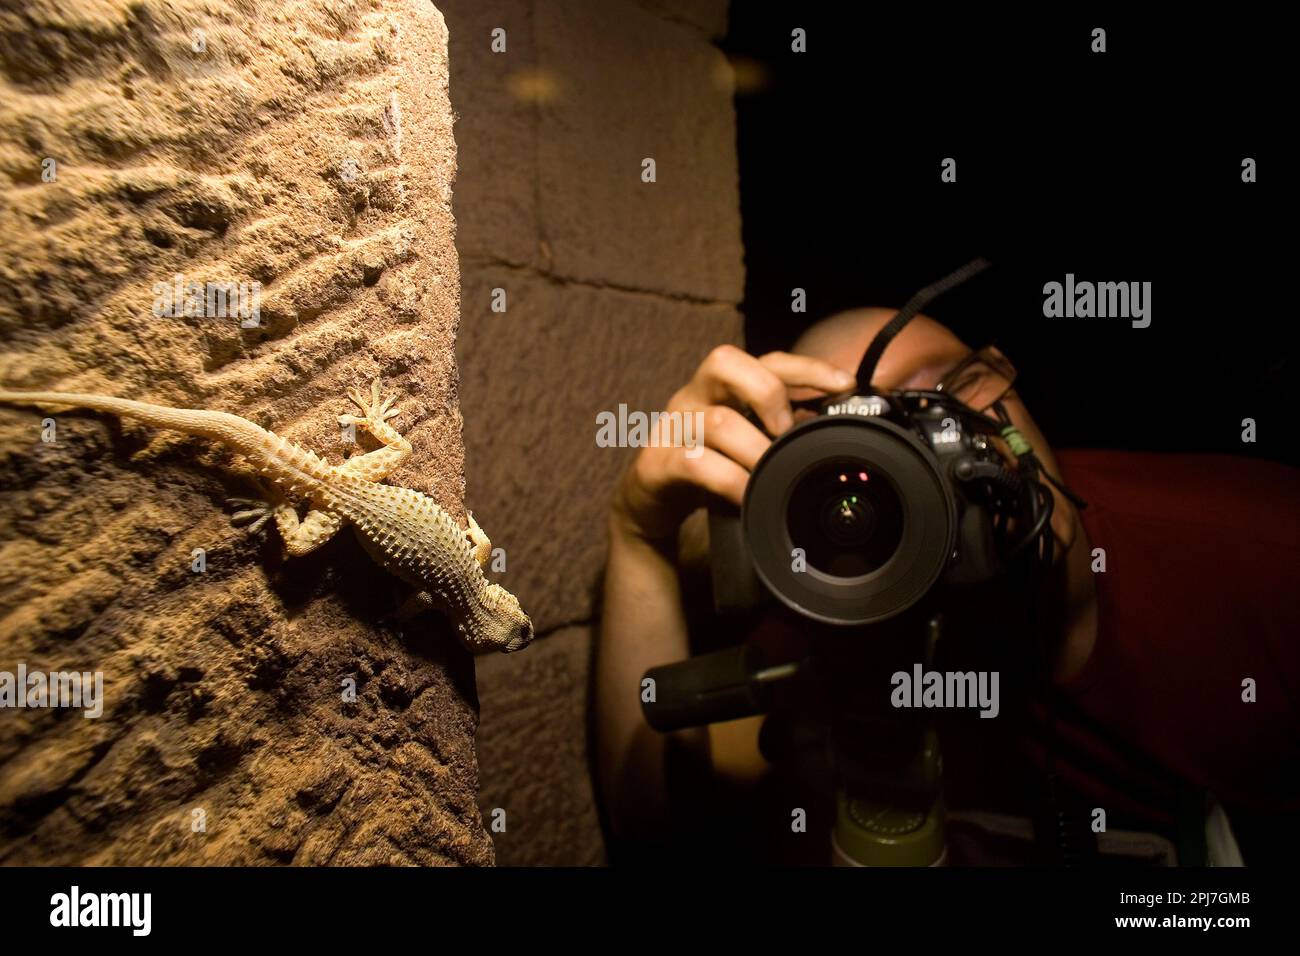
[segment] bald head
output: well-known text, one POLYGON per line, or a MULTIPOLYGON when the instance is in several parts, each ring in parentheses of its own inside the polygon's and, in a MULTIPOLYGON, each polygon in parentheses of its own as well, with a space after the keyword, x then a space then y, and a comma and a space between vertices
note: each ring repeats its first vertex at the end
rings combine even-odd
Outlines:
MULTIPOLYGON (((884 352, 875 372, 874 383, 878 388, 933 388, 940 376, 967 355, 971 350, 947 328, 924 315, 916 315, 899 333, 884 352)), ((880 329, 896 314, 896 309, 866 308, 837 313, 815 324, 803 333, 792 348, 793 352, 818 358, 851 372, 856 370, 870 343, 880 329)))

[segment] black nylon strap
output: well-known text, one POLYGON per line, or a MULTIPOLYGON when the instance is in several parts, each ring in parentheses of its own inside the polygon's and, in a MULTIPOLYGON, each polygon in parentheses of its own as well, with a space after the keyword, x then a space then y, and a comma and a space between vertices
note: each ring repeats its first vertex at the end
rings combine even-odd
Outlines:
POLYGON ((874 337, 856 372, 859 389, 868 390, 880 357, 890 342, 912 318, 937 297, 968 280, 990 266, 989 260, 980 257, 961 267, 945 277, 917 292, 905 305, 874 337))

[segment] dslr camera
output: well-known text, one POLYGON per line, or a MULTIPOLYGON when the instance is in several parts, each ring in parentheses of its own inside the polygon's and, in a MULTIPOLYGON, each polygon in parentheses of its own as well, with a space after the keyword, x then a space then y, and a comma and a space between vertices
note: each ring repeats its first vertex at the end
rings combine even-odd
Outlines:
POLYGON ((976 585, 992 579, 1002 565, 996 535, 997 520, 1019 497, 1019 478, 1007 470, 979 415, 957 398, 940 392, 899 391, 848 395, 821 401, 816 415, 777 438, 752 472, 740 514, 715 506, 710 514, 710 545, 716 605, 721 613, 754 610, 768 594, 808 619, 832 625, 859 626, 881 623, 914 606, 940 585, 976 585))
POLYGON ((979 259, 917 294, 876 336, 858 368, 857 388, 850 394, 794 403, 816 413, 775 440, 752 470, 740 510, 716 498, 710 505, 710 552, 714 605, 721 617, 741 617, 774 604, 792 611, 814 643, 813 658, 799 663, 777 661, 752 644, 654 668, 645 675, 656 686, 655 700, 642 705, 650 726, 665 731, 765 712, 775 704, 774 688, 795 676, 813 677, 834 711, 847 707, 833 689, 846 672, 880 664, 879 655, 924 652, 910 637, 894 643, 889 635, 914 635, 935 627, 954 589, 971 595, 1013 568, 1043 569, 1052 563, 1050 521, 1053 499, 1033 450, 1015 428, 1001 401, 1011 388, 1016 373, 994 349, 974 351, 933 389, 881 390, 870 385, 877 362, 894 335, 934 297, 987 267, 979 259))

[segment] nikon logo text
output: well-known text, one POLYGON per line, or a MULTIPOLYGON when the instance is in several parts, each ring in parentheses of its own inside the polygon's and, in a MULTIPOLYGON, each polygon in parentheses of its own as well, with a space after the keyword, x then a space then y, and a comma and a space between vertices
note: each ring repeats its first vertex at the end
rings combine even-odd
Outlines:
POLYGON ((878 397, 873 396, 869 397, 856 397, 826 406, 825 415, 855 415, 873 417, 882 415, 886 410, 886 404, 878 397))
POLYGON ((603 448, 612 447, 684 447, 686 458, 698 458, 703 452, 704 413, 700 411, 692 412, 656 412, 628 411, 626 404, 619 404, 617 413, 605 410, 596 415, 597 432, 596 445, 603 448))

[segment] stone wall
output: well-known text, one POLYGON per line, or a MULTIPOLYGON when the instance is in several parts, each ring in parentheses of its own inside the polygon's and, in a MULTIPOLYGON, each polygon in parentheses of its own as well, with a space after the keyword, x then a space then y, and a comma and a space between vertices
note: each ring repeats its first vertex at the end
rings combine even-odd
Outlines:
POLYGON ((715 344, 739 341, 743 273, 731 71, 714 42, 726 29, 726 0, 564 0, 448 0, 440 4, 450 29, 451 97, 460 162, 454 201, 463 286, 458 361, 461 371, 469 506, 505 553, 506 570, 493 576, 516 593, 533 617, 540 639, 523 654, 477 660, 482 722, 478 736, 484 816, 504 819, 505 831, 492 833, 501 864, 596 864, 605 858, 587 765, 586 706, 595 599, 604 555, 606 502, 631 451, 596 447, 596 414, 625 403, 632 409, 657 410, 715 344), (641 181, 645 158, 655 159, 655 183, 641 181), (504 30, 504 52, 493 51, 494 30, 504 30))
MULTIPOLYGON (((241 414, 338 461, 346 390, 379 375, 403 397, 396 425, 412 439, 416 454, 392 480, 428 493, 459 514, 464 489, 454 350, 460 291, 451 204, 455 167, 444 20, 426 0, 112 0, 74 4, 29 0, 0 3, 0 382, 6 387, 93 391, 241 414), (200 283, 261 282, 260 324, 246 328, 237 316, 169 316, 157 300, 176 274, 200 283)), ((478 813, 473 664, 447 631, 412 627, 404 636, 376 623, 400 601, 402 588, 369 560, 348 533, 303 560, 283 562, 274 532, 261 539, 231 528, 221 499, 253 491, 226 455, 205 442, 92 415, 58 412, 55 443, 41 442, 42 412, 0 408, 0 669, 103 671, 106 703, 97 720, 69 710, 29 709, 0 712, 0 864, 491 863, 493 850, 478 813), (356 702, 342 701, 344 679, 356 680, 356 702)), ((500 527, 520 514, 483 505, 500 527)), ((476 275, 470 304, 477 311, 483 276, 476 275)))

